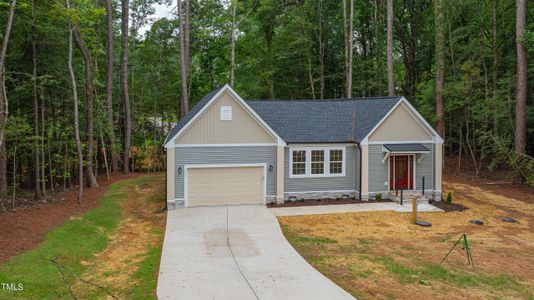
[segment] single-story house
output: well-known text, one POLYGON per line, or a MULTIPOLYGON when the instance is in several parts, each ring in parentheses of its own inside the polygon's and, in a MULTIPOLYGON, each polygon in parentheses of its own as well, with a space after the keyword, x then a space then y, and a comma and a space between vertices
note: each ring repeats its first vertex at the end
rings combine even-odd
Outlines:
POLYGON ((385 197, 393 190, 400 189, 417 193, 424 191, 426 197, 440 200, 442 188, 443 140, 430 125, 404 97, 388 97, 318 100, 243 100, 228 84, 212 91, 197 103, 185 117, 181 119, 168 135, 164 145, 167 152, 167 201, 178 205, 193 206, 281 202, 286 200, 349 197, 365 200, 380 194, 385 197))

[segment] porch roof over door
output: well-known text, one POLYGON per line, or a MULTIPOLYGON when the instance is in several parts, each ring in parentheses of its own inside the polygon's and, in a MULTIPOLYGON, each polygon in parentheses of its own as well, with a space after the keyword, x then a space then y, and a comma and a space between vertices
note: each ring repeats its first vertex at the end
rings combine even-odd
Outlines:
POLYGON ((384 152, 395 153, 430 153, 430 149, 428 149, 425 145, 418 143, 411 143, 407 144, 384 144, 383 146, 384 152))

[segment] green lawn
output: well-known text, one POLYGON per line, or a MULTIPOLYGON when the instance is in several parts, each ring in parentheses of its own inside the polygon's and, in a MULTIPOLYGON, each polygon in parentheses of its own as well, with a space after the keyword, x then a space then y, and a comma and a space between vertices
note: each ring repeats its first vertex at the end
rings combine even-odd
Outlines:
MULTIPOLYGON (((158 177, 143 177, 121 181, 110 186, 101 201, 99 206, 77 217, 73 217, 60 226, 48 233, 43 242, 37 249, 15 257, 0 267, 0 282, 7 283, 23 283, 23 291, 0 291, 0 299, 11 299, 15 298, 28 299, 72 299, 68 286, 79 283, 75 276, 80 277, 95 258, 95 254, 105 250, 110 241, 109 235, 117 229, 123 215, 120 203, 128 199, 128 191, 135 186, 162 179, 158 177), (57 265, 53 264, 52 259, 63 267, 64 279, 57 265)), ((131 298, 142 299, 155 298, 154 292, 156 284, 161 246, 151 247, 147 250, 148 254, 138 266, 135 275, 138 283, 127 287, 127 293, 131 298)), ((114 287, 107 287, 107 289, 114 291, 114 287)), ((157 234, 163 235, 163 230, 157 234)))

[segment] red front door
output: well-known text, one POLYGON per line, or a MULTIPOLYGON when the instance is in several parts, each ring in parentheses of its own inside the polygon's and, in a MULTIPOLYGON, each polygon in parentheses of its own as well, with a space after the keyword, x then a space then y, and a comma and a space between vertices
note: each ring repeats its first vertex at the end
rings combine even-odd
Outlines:
POLYGON ((392 156, 390 159, 390 190, 401 189, 412 189, 413 183, 413 160, 412 156, 404 155, 400 156, 392 156))

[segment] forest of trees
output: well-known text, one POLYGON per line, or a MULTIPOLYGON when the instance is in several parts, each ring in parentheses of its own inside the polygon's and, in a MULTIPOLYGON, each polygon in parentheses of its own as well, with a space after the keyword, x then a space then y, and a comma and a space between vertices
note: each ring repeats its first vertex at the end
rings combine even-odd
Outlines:
POLYGON ((16 205, 17 194, 37 200, 53 191, 78 186, 81 202, 84 187, 98 186, 97 177, 115 172, 158 171, 165 169, 163 141, 169 128, 205 94, 217 86, 229 83, 246 99, 283 99, 306 98, 312 99, 401 95, 413 103, 445 139, 446 156, 457 158, 457 164, 467 165, 477 174, 488 169, 506 167, 515 170, 517 182, 534 182, 534 5, 524 0, 304 0, 178 0, 178 7, 169 7, 171 17, 154 20, 154 4, 172 4, 166 0, 0 0, 0 197, 3 211, 16 205))

